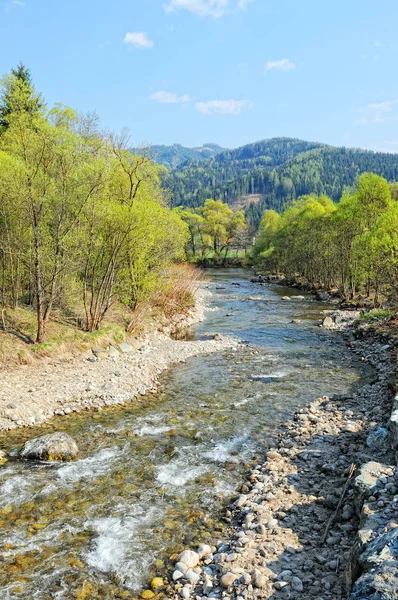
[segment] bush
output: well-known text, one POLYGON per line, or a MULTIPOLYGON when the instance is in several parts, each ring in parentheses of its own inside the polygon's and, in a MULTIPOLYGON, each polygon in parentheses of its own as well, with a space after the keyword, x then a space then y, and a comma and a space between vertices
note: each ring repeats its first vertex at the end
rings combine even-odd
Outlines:
POLYGON ((385 309, 375 308, 364 314, 361 318, 361 322, 372 323, 378 321, 387 320, 393 316, 393 312, 385 309))

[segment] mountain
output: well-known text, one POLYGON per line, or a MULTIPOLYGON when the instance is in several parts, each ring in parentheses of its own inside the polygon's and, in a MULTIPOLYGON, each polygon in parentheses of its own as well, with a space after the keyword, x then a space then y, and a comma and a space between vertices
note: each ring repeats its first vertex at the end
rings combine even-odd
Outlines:
POLYGON ((398 155, 332 146, 290 138, 274 138, 251 144, 232 150, 226 150, 209 159, 203 160, 189 160, 163 177, 163 185, 171 190, 172 205, 193 207, 202 205, 208 197, 220 199, 245 210, 248 218, 254 225, 258 223, 265 208, 270 208, 281 211, 288 201, 305 194, 327 194, 337 202, 344 190, 352 186, 359 174, 370 171, 383 176, 389 181, 398 181, 398 155))
POLYGON ((177 144, 171 146, 159 145, 150 146, 144 149, 140 148, 131 149, 133 153, 140 154, 143 152, 148 153, 151 158, 158 164, 162 165, 170 169, 176 169, 188 161, 192 160, 199 162, 216 156, 220 153, 224 151, 224 149, 216 144, 210 143, 202 145, 202 147, 190 148, 177 144))

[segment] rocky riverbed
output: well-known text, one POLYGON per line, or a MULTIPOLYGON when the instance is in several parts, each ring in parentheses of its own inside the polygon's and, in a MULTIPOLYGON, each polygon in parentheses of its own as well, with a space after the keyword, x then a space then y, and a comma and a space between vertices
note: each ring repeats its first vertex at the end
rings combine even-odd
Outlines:
POLYGON ((265 462, 255 466, 225 515, 225 520, 230 523, 228 534, 205 550, 201 546, 198 557, 189 557, 190 565, 182 554, 169 577, 170 586, 166 595, 170 598, 222 598, 226 600, 248 600, 256 598, 322 600, 347 598, 356 579, 351 598, 358 600, 391 600, 398 597, 398 554, 397 550, 398 522, 398 474, 391 445, 391 435, 385 427, 390 417, 392 400, 391 383, 395 375, 396 350, 391 346, 372 338, 356 341, 350 333, 346 338, 353 351, 377 368, 377 378, 351 395, 319 398, 295 414, 293 420, 287 422, 276 446, 268 451, 265 462))
MULTIPOLYGON (((376 410, 375 398, 379 393, 387 407, 389 355, 394 352, 386 343, 372 345, 348 340, 358 354, 347 348, 337 334, 319 326, 325 306, 307 295, 294 296, 295 302, 282 299, 292 293, 287 289, 261 286, 257 294, 242 272, 217 273, 218 281, 211 283, 213 309, 204 323, 196 327, 194 346, 165 337, 169 348, 217 348, 216 344, 229 343, 228 350, 194 358, 178 368, 170 370, 157 394, 147 394, 142 402, 133 402, 123 408, 68 415, 70 404, 60 404, 60 417, 41 428, 3 432, 1 446, 10 453, 0 472, 0 496, 1 549, 0 584, 3 595, 18 598, 138 598, 234 598, 261 597, 340 598, 344 592, 345 556, 356 545, 359 509, 350 476, 352 460, 359 466, 376 456, 366 441, 384 444, 387 438, 377 432, 385 414, 376 410), (48 434, 63 430, 75 440, 80 451, 77 461, 69 463, 30 462, 16 458, 23 444, 29 449, 29 439, 47 434, 39 442, 49 448, 48 434), (238 353, 233 340, 244 340, 238 353), (336 520, 328 527, 328 520, 336 511, 336 520), (380 366, 378 377, 369 363, 380 366), (321 398, 309 406, 315 394, 321 398), (358 391, 359 382, 368 384, 358 391)), ((140 378, 143 358, 162 360, 143 340, 129 340, 129 348, 95 348, 87 356, 71 357, 79 365, 78 380, 93 367, 100 378, 103 370, 118 383, 122 364, 140 378)), ((371 470, 370 514, 382 510, 385 517, 394 510, 394 474, 388 452, 383 459, 386 465, 371 470), (373 483, 379 475, 386 481, 373 483)), ((75 412, 113 402, 122 388, 102 389, 89 389, 89 404, 77 406, 75 412)), ((352 559, 353 573, 367 568, 357 550, 352 559)), ((49 395, 62 391, 61 366, 49 395)), ((377 542, 373 528, 371 535, 360 539, 377 542)), ((67 385, 74 383, 72 367, 67 385)), ((378 528, 385 529, 385 521, 381 520, 378 528)), ((40 393, 31 383, 31 393, 40 393)))
POLYGON ((237 340, 227 336, 215 335, 213 340, 185 341, 174 340, 170 335, 203 320, 205 315, 209 291, 203 287, 197 291, 195 308, 185 315, 179 315, 160 332, 155 331, 139 339, 132 338, 121 344, 111 342, 108 347, 97 347, 87 352, 56 358, 43 359, 33 365, 19 366, 2 372, 2 383, 0 391, 0 430, 8 430, 22 427, 39 425, 49 420, 55 415, 65 415, 108 406, 122 405, 157 389, 159 375, 173 364, 185 362, 189 357, 236 348, 238 344, 237 340))

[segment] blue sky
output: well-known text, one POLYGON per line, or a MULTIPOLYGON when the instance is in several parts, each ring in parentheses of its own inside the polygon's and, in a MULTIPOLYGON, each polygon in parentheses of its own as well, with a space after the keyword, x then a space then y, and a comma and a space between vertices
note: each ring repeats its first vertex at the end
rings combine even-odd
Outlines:
POLYGON ((0 0, 0 73, 5 73, 22 60, 31 70, 35 84, 50 105, 61 102, 81 111, 97 111, 104 127, 113 130, 129 127, 133 143, 200 145, 211 141, 230 148, 273 136, 289 136, 333 144, 398 152, 398 81, 397 74, 398 40, 396 34, 398 18, 398 2, 393 0, 113 0, 0 0))

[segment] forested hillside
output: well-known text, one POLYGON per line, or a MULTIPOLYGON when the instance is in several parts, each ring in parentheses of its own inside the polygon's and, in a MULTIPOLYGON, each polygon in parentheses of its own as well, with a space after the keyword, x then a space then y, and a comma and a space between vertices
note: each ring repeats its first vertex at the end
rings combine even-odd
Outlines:
POLYGON ((179 144, 175 144, 171 146, 161 145, 156 145, 145 148, 138 148, 132 149, 132 152, 136 154, 146 154, 158 164, 166 167, 169 169, 176 169, 188 161, 196 161, 200 162, 213 157, 224 151, 224 149, 216 144, 209 143, 202 146, 203 147, 191 148, 185 147, 179 144))
POLYGON ((249 220, 257 225, 265 208, 282 211, 287 202, 304 194, 326 194, 337 201, 345 189, 354 185, 358 175, 370 171, 383 176, 390 182, 398 180, 398 155, 355 149, 340 148, 289 138, 276 138, 245 146, 236 150, 222 152, 215 158, 201 162, 191 161, 179 169, 171 172, 163 178, 163 184, 171 190, 172 205, 193 207, 202 205, 208 197, 219 199, 232 205, 244 198, 246 202, 246 213, 249 220), (259 195, 256 202, 251 202, 250 195, 259 195))

